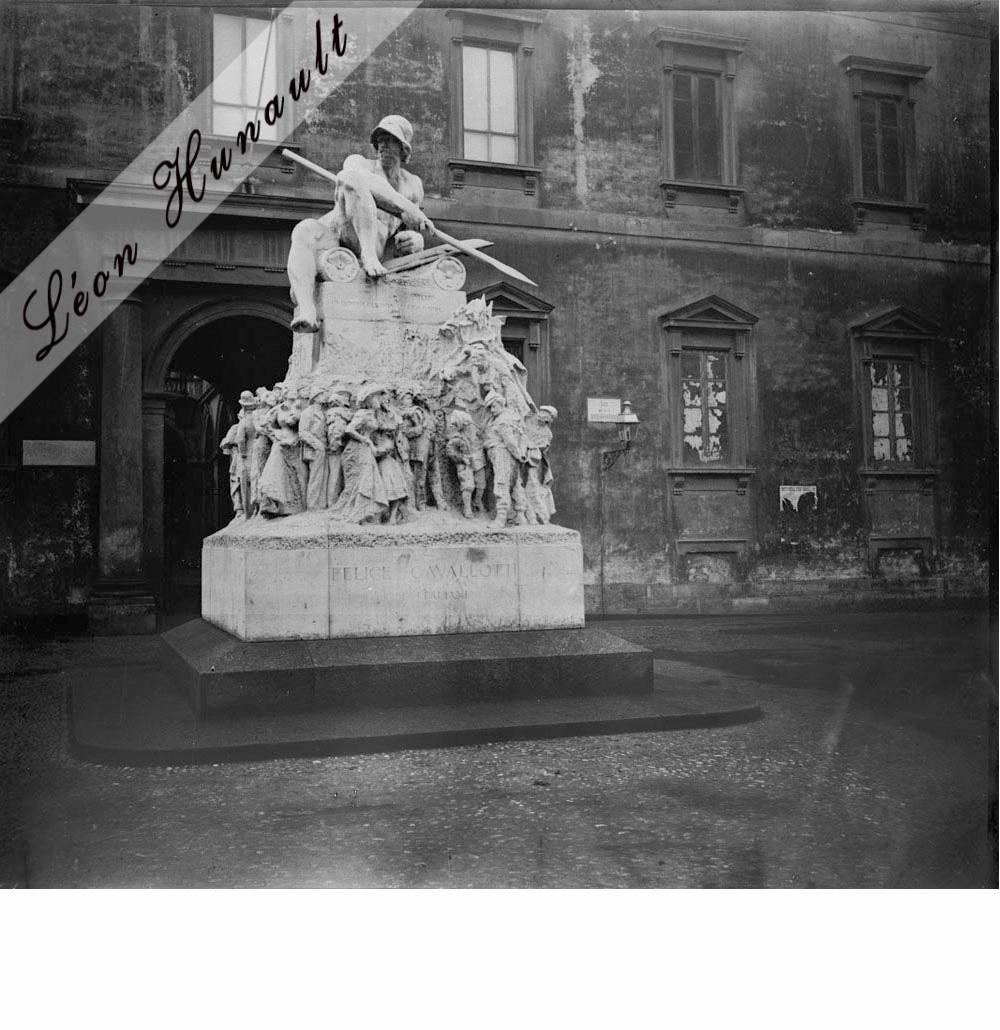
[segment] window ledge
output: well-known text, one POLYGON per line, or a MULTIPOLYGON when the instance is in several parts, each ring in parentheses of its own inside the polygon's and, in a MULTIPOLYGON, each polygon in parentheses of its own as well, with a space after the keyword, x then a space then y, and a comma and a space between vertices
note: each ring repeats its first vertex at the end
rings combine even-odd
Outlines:
POLYGON ((718 208, 719 212, 732 216, 738 216, 741 212, 744 188, 736 185, 664 179, 658 183, 665 209, 668 214, 678 206, 698 206, 718 208))
POLYGON ((290 175, 295 174, 298 168, 294 162, 282 156, 280 152, 284 148, 300 154, 302 150, 301 145, 277 140, 261 140, 250 143, 247 154, 243 154, 235 141, 235 137, 215 134, 203 134, 199 156, 199 163, 214 156, 224 147, 231 148, 234 167, 243 159, 250 158, 255 161, 259 161, 263 167, 278 169, 290 175))
POLYGON ((690 478, 694 482, 703 477, 715 477, 735 479, 735 492, 741 496, 746 494, 750 479, 757 475, 758 469, 754 467, 744 466, 722 466, 692 466, 670 467, 666 470, 671 479, 671 492, 676 496, 682 495, 687 487, 693 486, 686 481, 690 478))
POLYGON ((519 206, 538 206, 538 198, 541 169, 532 166, 500 163, 466 158, 452 158, 447 161, 449 176, 449 194, 455 200, 491 200, 498 203, 515 203, 519 206))
POLYGON ((666 469, 667 473, 674 475, 689 475, 708 474, 732 476, 737 475, 757 475, 758 467, 746 466, 721 466, 713 463, 712 465, 696 466, 692 465, 686 466, 671 466, 666 469))
POLYGON ((920 492, 926 495, 933 495, 935 481, 939 474, 939 469, 915 468, 911 470, 893 469, 879 469, 865 468, 860 471, 860 477, 864 485, 864 490, 867 495, 885 492, 891 493, 907 486, 906 492, 913 492, 914 488, 919 485, 920 492))
POLYGON ((855 225, 860 228, 869 222, 903 224, 908 220, 910 227, 917 232, 924 228, 924 214, 927 209, 926 205, 913 202, 873 198, 851 197, 850 204, 854 213, 855 225))

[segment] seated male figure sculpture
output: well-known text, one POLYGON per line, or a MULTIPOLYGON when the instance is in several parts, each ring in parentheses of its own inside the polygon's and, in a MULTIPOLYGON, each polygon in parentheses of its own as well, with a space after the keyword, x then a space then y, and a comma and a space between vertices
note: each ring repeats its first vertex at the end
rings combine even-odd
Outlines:
POLYGON ((339 174, 334 209, 320 218, 301 221, 293 231, 287 266, 292 298, 295 308, 291 327, 294 332, 315 333, 320 329, 314 300, 318 252, 341 246, 350 249, 359 259, 365 273, 374 279, 387 273, 381 262, 384 257, 409 255, 425 249, 421 231, 430 230, 431 224, 420 209, 424 197, 422 179, 402 168, 411 155, 412 126, 404 117, 391 115, 381 120, 369 137, 378 155, 372 160, 356 154, 347 157, 339 174))

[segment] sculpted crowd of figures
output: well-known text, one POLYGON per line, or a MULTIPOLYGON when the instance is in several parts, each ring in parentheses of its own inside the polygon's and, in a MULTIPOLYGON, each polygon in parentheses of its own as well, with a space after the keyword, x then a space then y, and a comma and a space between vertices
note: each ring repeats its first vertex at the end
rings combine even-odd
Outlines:
POLYGON ((299 381, 293 390, 286 383, 241 393, 239 417, 222 442, 221 449, 230 456, 230 486, 236 518, 273 517, 325 510, 335 519, 349 523, 399 523, 430 506, 442 510, 459 510, 467 518, 491 518, 494 528, 548 522, 555 511, 548 454, 556 408, 534 405, 525 388, 524 367, 494 338, 465 343, 459 330, 455 356, 423 383, 350 381, 317 375, 299 381))

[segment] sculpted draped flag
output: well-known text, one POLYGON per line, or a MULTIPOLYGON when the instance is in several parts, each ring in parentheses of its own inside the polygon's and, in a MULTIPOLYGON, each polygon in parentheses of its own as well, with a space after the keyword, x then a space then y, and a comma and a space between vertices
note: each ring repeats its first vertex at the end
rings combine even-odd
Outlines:
POLYGON ((277 6, 267 29, 217 73, 211 83, 34 259, 0 295, 0 422, 7 418, 89 335, 243 183, 272 150, 252 145, 259 139, 278 146, 323 102, 336 103, 335 89, 419 7, 418 2, 401 3, 391 7, 344 7, 341 12, 300 2, 277 6), (265 91, 261 74, 256 111, 247 114, 247 124, 230 137, 211 136, 205 113, 211 110, 212 90, 243 68, 261 68, 268 52, 277 53, 292 33, 291 48, 301 58, 289 80, 265 91))

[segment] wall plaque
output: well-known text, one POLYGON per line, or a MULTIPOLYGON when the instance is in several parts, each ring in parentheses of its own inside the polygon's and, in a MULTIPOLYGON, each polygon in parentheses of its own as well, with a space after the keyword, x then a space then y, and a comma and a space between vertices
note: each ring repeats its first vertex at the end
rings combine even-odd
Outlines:
POLYGON ((84 466, 91 467, 96 465, 96 441, 82 440, 23 440, 22 460, 23 466, 66 466, 75 467, 84 466))

